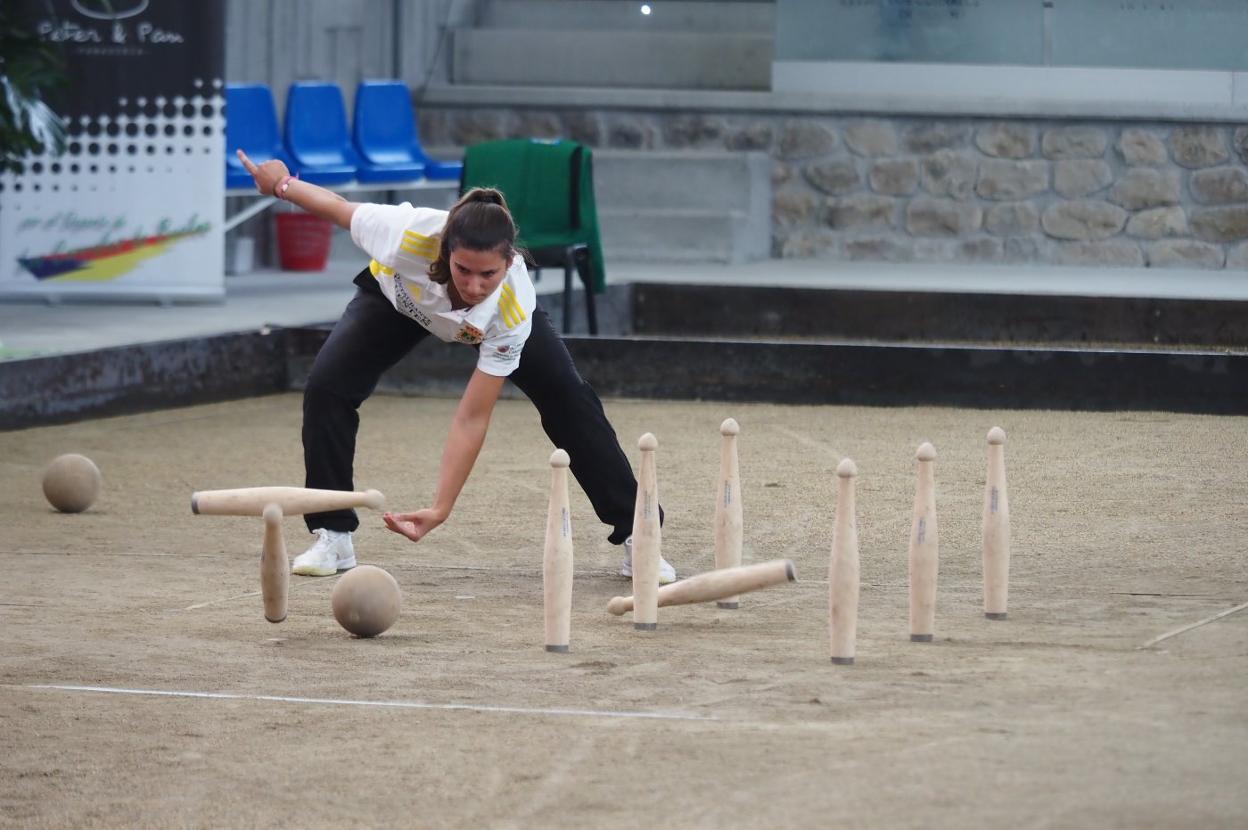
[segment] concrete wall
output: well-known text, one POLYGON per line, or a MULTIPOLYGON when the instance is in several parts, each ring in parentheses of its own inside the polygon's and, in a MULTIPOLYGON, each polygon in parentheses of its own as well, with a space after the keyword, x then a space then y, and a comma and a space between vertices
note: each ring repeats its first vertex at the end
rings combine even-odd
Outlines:
POLYGON ((1248 126, 1187 122, 829 115, 804 113, 514 108, 423 107, 420 115, 422 134, 429 143, 460 146, 493 138, 524 135, 568 135, 593 146, 662 150, 756 150, 768 153, 772 163, 773 256, 897 262, 918 261, 1248 269, 1248 126))
POLYGON ((355 85, 364 78, 402 78, 415 88, 430 83, 444 83, 449 77, 450 55, 450 28, 471 23, 478 12, 475 0, 227 0, 226 71, 227 81, 268 83, 273 90, 280 114, 284 107, 285 91, 292 81, 304 79, 328 80, 341 85, 350 109, 355 85))
POLYGON ((868 105, 817 108, 808 96, 738 92, 731 106, 715 109, 716 93, 697 93, 697 105, 678 105, 671 90, 631 94, 627 103, 612 90, 487 89, 486 95, 461 93, 450 83, 451 27, 488 24, 480 0, 228 0, 227 79, 268 82, 282 107, 286 85, 299 78, 333 79, 350 99, 355 84, 364 77, 400 77, 414 88, 424 144, 454 153, 474 142, 512 136, 567 136, 594 147, 649 151, 720 150, 765 152, 772 162, 772 255, 876 261, 927 261, 1248 269, 1248 126, 1213 121, 1097 116, 929 114, 935 104, 894 113, 868 105))

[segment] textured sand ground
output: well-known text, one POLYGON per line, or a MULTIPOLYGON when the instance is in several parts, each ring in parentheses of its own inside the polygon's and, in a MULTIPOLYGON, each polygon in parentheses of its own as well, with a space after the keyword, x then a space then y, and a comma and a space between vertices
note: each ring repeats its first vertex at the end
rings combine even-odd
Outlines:
MULTIPOLYGON (((739 420, 746 562, 787 556, 797 562, 798 583, 746 596, 738 612, 701 605, 660 610, 660 631, 642 635, 603 609, 629 583, 613 575, 619 559, 575 483, 572 506, 577 558, 571 654, 543 652, 540 565, 550 448, 527 401, 501 402, 484 452, 451 521, 415 547, 367 514, 356 544, 360 559, 393 572, 406 594, 397 625, 375 641, 352 640, 329 615, 333 579, 293 579, 288 622, 265 623, 257 593, 260 519, 191 516, 193 489, 302 482, 298 396, 281 396, 0 434, 0 824, 7 826, 533 826, 1242 827, 1248 820, 1248 612, 1240 612, 1142 650, 1151 638, 1248 600, 1247 419, 1180 415, 810 407, 607 401, 633 463, 640 433, 656 433, 666 556, 686 575, 712 567, 712 499, 722 418, 739 420), (856 666, 832 667, 827 660, 826 597, 837 460, 856 459, 863 582, 856 666), (941 567, 936 643, 907 642, 905 556, 913 494, 914 448, 925 439, 936 444, 941 567), (995 423, 1006 428, 1014 543, 1009 622, 986 622, 981 613, 979 542, 985 432, 995 423), (101 500, 84 515, 55 514, 38 491, 40 469, 57 453, 88 454, 106 476, 101 500), (46 689, 39 684, 229 694, 230 698, 137 695, 46 689), (426 709, 260 699, 261 695, 428 705, 426 709)), ((376 397, 364 409, 356 484, 383 490, 395 508, 423 506, 429 496, 453 401, 376 397)), ((307 541, 299 518, 284 523, 292 554, 307 541)))

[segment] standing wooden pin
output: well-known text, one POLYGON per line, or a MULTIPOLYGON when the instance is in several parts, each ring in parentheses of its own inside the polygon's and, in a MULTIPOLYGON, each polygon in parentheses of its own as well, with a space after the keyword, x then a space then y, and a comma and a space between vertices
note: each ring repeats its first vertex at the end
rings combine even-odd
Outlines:
POLYGON ((908 558, 909 580, 909 611, 910 641, 915 642, 932 642, 934 634, 934 621, 938 564, 938 537, 933 463, 936 455, 933 445, 925 441, 917 450, 917 478, 908 558))
MULTIPOLYGON (((721 455, 720 474, 716 496, 714 520, 714 550, 716 569, 740 567, 742 558, 743 514, 740 490, 737 438, 739 427, 735 419, 729 418, 721 423, 721 455)), ((735 609, 739 607, 739 596, 729 596, 717 602, 718 608, 735 609)))
POLYGON ((1007 491, 1004 449, 1007 434, 999 427, 994 426, 988 433, 988 460, 983 512, 983 572, 985 617, 991 620, 1006 620, 1007 614, 1010 555, 1010 517, 1007 491))
POLYGON ((638 444, 641 454, 632 538, 632 571, 634 606, 634 629, 652 631, 657 629, 657 600, 661 543, 655 453, 658 441, 652 433, 644 433, 638 444))
POLYGON ((567 473, 570 461, 568 453, 562 449, 556 449, 550 457, 551 482, 543 562, 543 575, 545 618, 545 649, 549 652, 568 652, 570 647, 570 618, 573 577, 573 548, 571 535, 567 473))
POLYGON ((289 574, 290 567, 281 526, 283 511, 277 503, 266 505, 262 513, 265 524, 260 568, 261 590, 265 618, 272 623, 282 622, 287 617, 287 609, 289 574))
POLYGON ((831 663, 841 665, 854 664, 860 578, 858 544, 855 515, 855 481, 858 469, 851 459, 845 458, 838 464, 837 471, 838 481, 836 510, 829 570, 829 627, 831 663))

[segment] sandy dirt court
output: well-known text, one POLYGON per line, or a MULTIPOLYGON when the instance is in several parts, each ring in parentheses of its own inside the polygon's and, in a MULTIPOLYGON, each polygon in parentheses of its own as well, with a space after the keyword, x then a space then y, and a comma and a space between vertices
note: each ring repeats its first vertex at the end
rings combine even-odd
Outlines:
MULTIPOLYGON (((1248 824, 1248 610, 1142 648, 1151 639, 1248 601, 1248 419, 1151 413, 1085 413, 607 401, 608 411, 635 466, 640 433, 657 434, 664 552, 684 576, 709 569, 721 419, 739 420, 746 562, 791 557, 798 582, 745 596, 737 612, 704 605, 660 609, 659 631, 645 634, 604 611, 607 599, 630 589, 580 488, 571 487, 576 564, 571 654, 543 651, 540 567, 551 449, 527 401, 500 402, 483 455, 450 521, 417 546, 389 532, 369 513, 356 540, 359 560, 389 569, 406 594, 400 621, 377 640, 352 640, 329 614, 333 578, 292 578, 288 621, 265 623, 258 594, 259 518, 192 516, 192 490, 302 482, 299 395, 284 395, 0 434, 0 825, 8 827, 539 827, 1242 828, 1248 824), (856 459, 862 583, 856 666, 828 662, 827 581, 838 460, 856 459), (941 564, 935 643, 908 642, 906 553, 914 488, 914 449, 925 439, 935 443, 941 564), (1006 428, 1013 548, 1009 621, 982 617, 979 540, 988 427, 1006 428), (43 465, 64 451, 90 455, 106 478, 100 501, 83 515, 54 513, 38 487, 43 465)), ((376 397, 364 406, 356 485, 381 489, 398 510, 427 504, 454 400, 376 397)), ((292 556, 309 541, 300 518, 283 522, 292 556)))

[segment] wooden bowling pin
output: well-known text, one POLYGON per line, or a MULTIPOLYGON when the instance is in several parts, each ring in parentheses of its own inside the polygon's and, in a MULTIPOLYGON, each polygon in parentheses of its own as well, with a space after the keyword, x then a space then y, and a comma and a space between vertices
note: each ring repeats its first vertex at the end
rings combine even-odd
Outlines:
POLYGON ((550 457, 551 481, 543 561, 543 575, 545 622, 545 649, 549 652, 568 652, 570 647, 570 618, 573 577, 573 550, 569 506, 568 480, 569 454, 562 449, 556 449, 550 457))
POLYGON ((915 642, 932 642, 934 634, 934 621, 938 564, 938 537, 933 466, 936 453, 932 444, 924 442, 917 450, 917 477, 908 558, 909 584, 909 613, 910 641, 915 642))
MULTIPOLYGON (((717 569, 733 568, 742 565, 743 510, 740 492, 739 468, 737 447, 738 423, 729 417, 721 423, 721 435, 720 474, 716 495, 714 518, 714 555, 717 569)), ((739 608, 739 596, 729 596, 717 601, 718 607, 728 609, 739 608)))
MULTIPOLYGON (((766 562, 725 569, 718 569, 660 587, 657 593, 657 603, 659 607, 705 602, 756 590, 783 583, 796 581, 795 568, 791 560, 773 560, 766 562)), ((619 616, 634 608, 633 597, 614 597, 608 603, 607 609, 611 614, 619 616)))
POLYGON ((265 524, 260 569, 261 591, 265 618, 272 623, 282 622, 287 617, 287 610, 289 575, 289 563, 281 526, 283 512, 280 506, 274 503, 266 506, 262 513, 265 524))
POLYGON ((384 496, 377 489, 359 492, 327 490, 284 486, 255 487, 193 492, 191 499, 192 513, 198 515, 262 515, 263 509, 270 504, 275 504, 283 511, 283 515, 295 515, 358 507, 367 507, 379 510, 384 506, 384 496))
POLYGON ((632 571, 634 606, 634 626, 636 630, 652 631, 657 629, 657 597, 659 581, 659 564, 661 556, 661 539, 655 453, 658 439, 651 433, 645 433, 638 441, 641 457, 633 527, 632 571))
POLYGON ((999 427, 994 426, 988 433, 987 472, 983 510, 982 537, 984 604, 985 617, 991 620, 1005 620, 1007 615, 1010 556, 1010 520, 1004 452, 1006 433, 999 427))
POLYGON ((859 556, 855 514, 855 488, 856 466, 851 459, 845 458, 837 466, 838 482, 836 512, 829 569, 829 630, 831 663, 841 665, 853 665, 855 656, 857 615, 860 584, 859 556))

